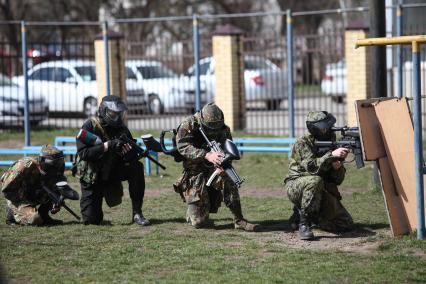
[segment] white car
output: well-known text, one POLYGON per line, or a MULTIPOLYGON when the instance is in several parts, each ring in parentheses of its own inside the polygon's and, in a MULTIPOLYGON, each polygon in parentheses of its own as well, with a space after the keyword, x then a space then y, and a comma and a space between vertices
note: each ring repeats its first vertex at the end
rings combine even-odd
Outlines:
MULTIPOLYGON (((44 95, 49 104, 49 111, 57 113, 72 113, 83 114, 87 117, 95 115, 98 108, 97 103, 97 87, 95 63, 93 61, 81 60, 63 60, 61 61, 51 61, 38 64, 28 70, 28 82, 30 94, 36 92, 44 95)), ((146 101, 142 89, 127 88, 127 98, 128 106, 131 111, 146 108, 146 101)), ((23 75, 13 79, 22 87, 24 83, 23 75)), ((132 79, 127 79, 125 84, 133 87, 132 79)))
POLYGON ((321 89, 322 93, 328 96, 331 96, 332 100, 337 102, 342 103, 347 91, 346 72, 347 71, 346 64, 344 59, 335 63, 327 64, 326 67, 324 76, 321 82, 321 89))
MULTIPOLYGON (((25 94, 24 89, 14 83, 7 77, 1 74, 0 75, 0 111, 1 115, 0 120, 0 125, 14 126, 12 125, 22 126, 24 122, 25 94)), ((45 99, 42 95, 33 92, 29 97, 29 108, 30 114, 29 118, 31 124, 36 125, 48 117, 49 110, 48 105, 45 99)))
MULTIPOLYGON (((279 109, 280 104, 287 96, 287 72, 281 69, 269 60, 265 58, 257 56, 246 55, 244 58, 244 74, 245 96, 246 102, 264 102, 268 110, 274 110, 279 109)), ((214 100, 215 89, 214 60, 212 57, 208 57, 200 60, 200 83, 205 86, 207 94, 207 100, 210 101, 214 100)), ((195 71, 195 67, 193 66, 184 74, 194 80, 195 71)))
POLYGON ((166 111, 167 112, 179 110, 183 110, 188 111, 194 109, 195 101, 194 88, 190 80, 186 77, 180 76, 160 62, 151 60, 127 60, 125 65, 128 71, 133 72, 136 76, 138 88, 143 88, 147 96, 149 108, 153 114, 160 114, 166 111))

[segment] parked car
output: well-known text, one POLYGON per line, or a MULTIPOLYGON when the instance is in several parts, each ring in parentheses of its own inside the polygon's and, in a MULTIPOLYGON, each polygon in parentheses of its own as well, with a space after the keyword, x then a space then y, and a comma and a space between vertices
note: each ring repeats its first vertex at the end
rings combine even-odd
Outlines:
POLYGON ((143 88, 148 98, 148 104, 153 114, 159 114, 164 112, 182 110, 189 111, 193 109, 195 104, 195 97, 193 85, 191 85, 191 81, 186 77, 180 76, 162 63, 158 61, 146 60, 126 60, 126 68, 135 74, 136 74, 137 83, 136 83, 139 88, 143 88))
MULTIPOLYGON (((86 116, 93 116, 96 112, 98 108, 97 103, 97 86, 95 64, 93 61, 74 60, 65 60, 61 61, 51 61, 38 64, 28 70, 28 82, 30 93, 37 92, 42 93, 45 97, 49 104, 49 108, 51 112, 66 114, 75 113, 82 114, 86 116)), ((127 96, 127 100, 130 111, 139 110, 145 110, 147 104, 143 89, 134 89, 133 79, 126 79, 127 96)), ((14 78, 15 82, 22 86, 24 82, 23 76, 14 78)))
MULTIPOLYGON (((19 126, 23 125, 24 119, 25 97, 24 89, 12 82, 9 78, 4 75, 0 74, 0 111, 1 115, 0 120, 0 125, 4 125, 11 126, 15 125, 19 126)), ((45 99, 42 95, 33 92, 29 97, 29 108, 30 114, 29 118, 31 124, 36 125, 48 117, 49 110, 48 105, 45 99)))
MULTIPOLYGON (((287 77, 286 72, 281 69, 269 60, 263 57, 246 55, 244 58, 244 74, 245 96, 247 102, 263 101, 268 110, 274 110, 278 109, 281 102, 287 95, 287 77)), ((215 89, 214 60, 212 57, 208 57, 200 60, 200 82, 205 85, 207 94, 207 100, 210 101, 214 100, 215 89)), ((191 66, 184 75, 193 79, 194 81, 195 70, 195 66, 191 66)))
POLYGON ((323 78, 321 82, 321 89, 322 93, 328 96, 331 96, 332 100, 337 102, 342 103, 347 91, 346 74, 346 61, 343 59, 335 63, 327 64, 325 69, 325 73, 323 78))

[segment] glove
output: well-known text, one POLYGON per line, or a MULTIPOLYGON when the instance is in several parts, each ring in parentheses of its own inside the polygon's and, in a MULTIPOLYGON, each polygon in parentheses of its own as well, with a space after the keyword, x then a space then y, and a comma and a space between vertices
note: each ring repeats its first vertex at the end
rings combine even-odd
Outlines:
POLYGON ((120 155, 121 155, 123 145, 124 145, 122 141, 118 139, 114 139, 109 141, 108 142, 108 149, 110 149, 114 152, 120 155))

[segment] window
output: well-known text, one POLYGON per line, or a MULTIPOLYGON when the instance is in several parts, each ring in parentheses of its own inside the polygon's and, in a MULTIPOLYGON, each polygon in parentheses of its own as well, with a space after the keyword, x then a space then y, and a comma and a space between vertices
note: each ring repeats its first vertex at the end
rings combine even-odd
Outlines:
POLYGON ((65 81, 69 78, 73 78, 73 76, 69 70, 64 68, 55 68, 54 73, 53 79, 54 81, 63 82, 67 82, 65 81))
POLYGON ((81 66, 79 67, 75 67, 75 69, 79 75, 80 75, 84 82, 85 81, 95 81, 96 79, 96 71, 94 66, 81 66))
POLYGON ((260 59, 245 59, 244 63, 245 65, 245 70, 252 70, 267 69, 271 69, 271 66, 267 64, 268 63, 264 60, 259 58, 260 59))
POLYGON ((37 80, 46 81, 50 81, 52 80, 54 68, 40 68, 32 73, 29 77, 30 80, 37 80))
POLYGON ((153 79, 158 78, 173 77, 177 75, 172 71, 164 66, 156 65, 153 65, 149 66, 138 66, 137 69, 142 75, 144 79, 153 79))
MULTIPOLYGON (((200 71, 199 69, 200 75, 206 75, 208 70, 209 70, 210 65, 210 61, 208 61, 201 64, 200 65, 200 71)), ((186 74, 186 76, 195 76, 195 65, 189 69, 186 74)))
POLYGON ((132 79, 137 80, 136 74, 135 74, 131 68, 127 67, 126 68, 126 79, 132 79))

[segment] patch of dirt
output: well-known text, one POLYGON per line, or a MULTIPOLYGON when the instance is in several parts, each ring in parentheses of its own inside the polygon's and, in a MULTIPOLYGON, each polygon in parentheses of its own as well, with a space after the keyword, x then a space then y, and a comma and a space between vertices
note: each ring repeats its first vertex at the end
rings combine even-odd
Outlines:
POLYGON ((416 250, 413 254, 415 256, 419 258, 424 261, 426 260, 426 253, 420 250, 416 250))
POLYGON ((22 148, 24 145, 24 141, 23 141, 20 139, 10 139, 6 140, 0 141, 0 148, 22 148))
POLYGON ((311 241, 304 241, 299 239, 297 231, 291 232, 287 232, 280 234, 279 239, 283 245, 293 248, 320 250, 335 250, 352 253, 370 255, 376 253, 378 248, 380 245, 380 241, 370 241, 369 238, 377 234, 386 235, 390 236, 391 234, 390 229, 371 230, 369 229, 358 229, 351 232, 345 233, 339 235, 319 230, 314 229, 315 239, 311 241))

